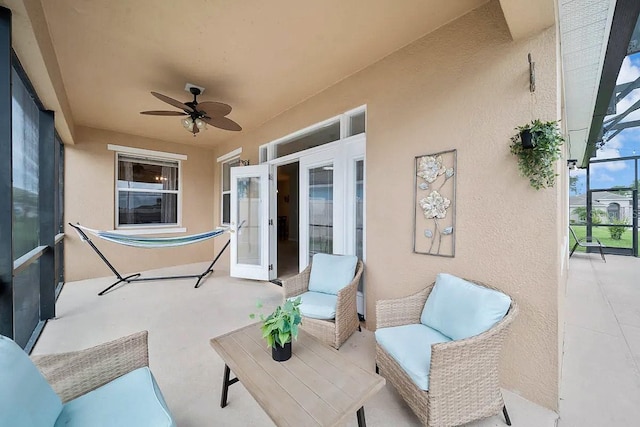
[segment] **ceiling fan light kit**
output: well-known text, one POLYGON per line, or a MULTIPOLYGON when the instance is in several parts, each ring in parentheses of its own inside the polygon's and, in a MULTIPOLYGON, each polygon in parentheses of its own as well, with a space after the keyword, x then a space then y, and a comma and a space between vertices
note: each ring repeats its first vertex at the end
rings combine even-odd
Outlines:
MULTIPOLYGON (((206 123, 202 120, 199 118, 195 118, 197 119, 193 120, 192 117, 186 117, 181 120, 181 122, 184 128, 193 133, 194 124, 196 126, 198 130, 205 130, 206 128, 206 123)), ((195 137, 195 132, 194 135, 195 137)))
POLYGON ((193 101, 183 103, 167 96, 153 91, 150 93, 157 98, 183 111, 144 111, 140 113, 146 115, 169 116, 186 116, 181 119, 181 123, 184 128, 195 136, 201 130, 207 130, 207 124, 222 129, 232 131, 240 131, 242 128, 234 121, 226 117, 231 112, 232 107, 223 103, 210 101, 198 102, 196 97, 204 91, 204 88, 188 83, 185 87, 193 96, 193 101))

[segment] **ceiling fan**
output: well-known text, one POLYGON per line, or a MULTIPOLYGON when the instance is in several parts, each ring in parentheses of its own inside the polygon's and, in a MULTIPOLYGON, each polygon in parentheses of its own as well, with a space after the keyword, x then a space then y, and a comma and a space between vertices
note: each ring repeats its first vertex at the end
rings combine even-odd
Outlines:
POLYGON ((183 103, 165 95, 152 91, 151 94, 157 98, 184 111, 143 111, 139 114, 149 115, 166 116, 186 116, 181 121, 184 128, 195 136, 199 131, 205 129, 207 124, 222 129, 232 131, 238 131, 242 130, 241 126, 232 120, 226 117, 231 111, 232 107, 223 103, 210 101, 200 102, 197 101, 197 96, 201 94, 204 89, 187 83, 187 88, 193 96, 193 101, 183 103))

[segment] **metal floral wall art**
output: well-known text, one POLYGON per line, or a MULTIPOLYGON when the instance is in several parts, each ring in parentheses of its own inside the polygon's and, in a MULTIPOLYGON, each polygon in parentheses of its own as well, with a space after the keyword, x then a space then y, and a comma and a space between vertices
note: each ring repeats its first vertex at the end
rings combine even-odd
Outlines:
POLYGON ((456 149, 433 154, 415 157, 414 220, 414 253, 453 257, 455 253, 455 193, 456 161, 456 149))

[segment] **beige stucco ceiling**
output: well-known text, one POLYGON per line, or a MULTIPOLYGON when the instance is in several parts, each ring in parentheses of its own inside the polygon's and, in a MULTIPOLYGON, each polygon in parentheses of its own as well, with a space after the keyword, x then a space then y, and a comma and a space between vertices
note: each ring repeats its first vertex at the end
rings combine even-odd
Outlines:
POLYGON ((199 101, 214 100, 230 104, 234 108, 229 117, 241 124, 247 132, 309 97, 486 2, 486 0, 364 0, 356 1, 330 0, 301 2, 294 0, 191 1, 123 0, 40 0, 69 103, 73 125, 94 127, 171 141, 211 146, 232 136, 230 132, 211 128, 194 138, 182 128, 177 117, 140 116, 139 111, 173 109, 152 96, 149 91, 157 91, 182 101, 192 99, 184 89, 185 83, 190 82, 207 88, 199 101))

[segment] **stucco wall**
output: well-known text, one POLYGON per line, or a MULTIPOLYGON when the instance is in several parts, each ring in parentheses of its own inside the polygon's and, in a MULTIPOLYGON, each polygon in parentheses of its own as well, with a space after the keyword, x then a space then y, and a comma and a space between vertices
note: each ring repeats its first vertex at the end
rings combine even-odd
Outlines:
MULTIPOLYGON (((217 149, 217 156, 242 146, 242 157, 257 163, 259 145, 360 105, 367 104, 366 210, 367 230, 366 242, 367 328, 375 329, 375 300, 411 294, 433 281, 438 272, 447 272, 485 282, 502 289, 517 299, 522 309, 506 345, 502 374, 504 386, 548 408, 558 409, 558 293, 565 279, 559 256, 566 232, 559 205, 567 198, 560 189, 536 191, 519 175, 515 158, 509 153, 508 144, 514 128, 535 118, 550 120, 559 119, 557 41, 554 28, 522 41, 512 42, 498 2, 494 1, 447 25, 309 99, 254 130, 243 133, 217 149), (412 253, 413 183, 414 156, 452 149, 458 149, 456 232, 456 256, 450 259, 412 253), (529 94, 527 53, 536 61, 536 94, 529 94)), ((216 173, 216 192, 220 188, 216 173)))
MULTIPOLYGON (((114 229, 115 152, 107 149, 107 145, 111 144, 187 155, 188 159, 182 161, 183 194, 182 226, 187 228, 187 235, 214 229, 214 203, 213 178, 216 160, 213 151, 193 146, 163 142, 135 136, 88 128, 77 127, 76 144, 65 146, 65 220, 97 229, 110 230, 114 229)), ((95 238, 95 243, 106 256, 122 273, 209 260, 213 258, 214 240, 175 248, 145 249, 126 247, 95 238)), ((95 277, 107 276, 112 274, 87 244, 82 241, 68 224, 65 229, 65 280, 71 281, 95 277)))

